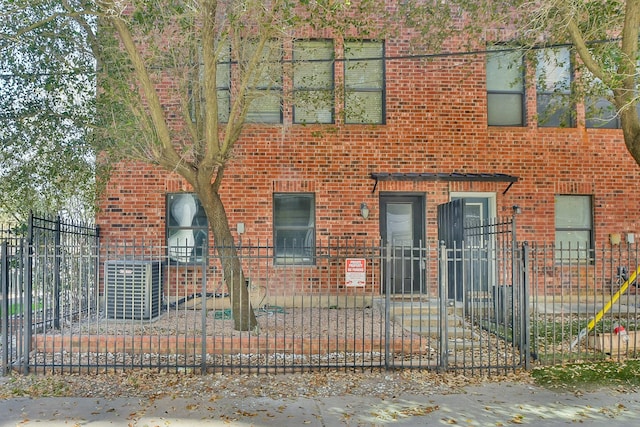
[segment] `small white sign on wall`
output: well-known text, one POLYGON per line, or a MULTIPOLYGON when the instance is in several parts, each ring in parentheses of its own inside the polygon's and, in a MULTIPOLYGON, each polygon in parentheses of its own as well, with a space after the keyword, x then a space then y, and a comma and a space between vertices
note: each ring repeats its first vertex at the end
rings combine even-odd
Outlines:
POLYGON ((358 286, 362 287, 366 285, 366 260, 362 258, 347 258, 345 265, 345 283, 347 287, 354 287, 358 286))

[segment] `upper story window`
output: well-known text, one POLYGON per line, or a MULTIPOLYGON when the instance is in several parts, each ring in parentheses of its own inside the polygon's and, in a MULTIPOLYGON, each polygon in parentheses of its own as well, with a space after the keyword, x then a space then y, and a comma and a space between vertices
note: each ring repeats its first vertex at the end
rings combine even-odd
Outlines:
MULTIPOLYGON (((588 94, 585 98, 584 104, 585 106, 585 126, 588 128, 596 128, 617 129, 621 128, 621 125, 619 113, 611 100, 613 96, 613 91, 602 84, 601 80, 593 76, 587 69, 582 70, 584 79, 588 87, 588 94)), ((636 111, 640 117, 640 104, 636 104, 636 111)))
POLYGON ((487 53, 486 60, 486 73, 488 120, 488 126, 525 126, 525 102, 524 63, 522 51, 513 50, 503 50, 487 53))
POLYGON ((385 100, 384 73, 384 43, 375 41, 345 41, 345 65, 344 69, 345 89, 345 123, 352 124, 383 124, 385 120, 384 104, 385 100))
POLYGON ((274 256, 276 264, 313 264, 315 252, 315 198, 313 194, 307 193, 276 193, 274 197, 273 209, 274 231, 274 256))
POLYGON ((575 127, 575 116, 573 104, 571 97, 571 78, 572 74, 571 61, 571 53, 568 47, 550 48, 539 50, 537 54, 536 77, 538 127, 575 127))
POLYGON ((588 128, 602 128, 613 129, 620 128, 620 123, 615 106, 605 97, 589 96, 585 98, 585 126, 588 128))
MULTIPOLYGON (((245 121, 252 123, 282 123, 282 80, 283 76, 282 57, 282 48, 276 40, 265 43, 257 65, 250 78, 250 87, 247 93, 247 99, 250 103, 245 121)), ((247 41, 244 45, 241 54, 241 67, 246 67, 251 57, 256 54, 257 45, 256 41, 247 41)))
POLYGON ((581 195, 557 195, 555 198, 555 234, 556 260, 588 260, 593 246, 593 224, 592 203, 591 196, 581 195))
POLYGON ((220 122, 227 123, 229 119, 230 111, 230 93, 231 71, 231 63, 230 46, 228 43, 222 47, 216 69, 216 84, 218 108, 218 116, 220 122))
POLYGON ((332 40, 302 40, 294 42, 293 51, 293 78, 294 96, 293 123, 333 123, 334 119, 334 46, 332 40))
POLYGON ((203 208, 197 196, 192 193, 175 193, 167 195, 166 208, 167 247, 169 260, 173 262, 195 263, 203 260, 208 242, 208 221, 203 208))
MULTIPOLYGON (((217 97, 218 119, 221 123, 225 123, 229 121, 230 107, 231 67, 230 45, 227 42, 224 46, 220 46, 220 50, 217 58, 216 69, 216 91, 217 97)), ((204 65, 201 49, 198 53, 198 77, 197 81, 190 83, 189 91, 190 113, 191 119, 194 123, 197 119, 196 115, 204 113, 205 102, 204 97, 204 65)))

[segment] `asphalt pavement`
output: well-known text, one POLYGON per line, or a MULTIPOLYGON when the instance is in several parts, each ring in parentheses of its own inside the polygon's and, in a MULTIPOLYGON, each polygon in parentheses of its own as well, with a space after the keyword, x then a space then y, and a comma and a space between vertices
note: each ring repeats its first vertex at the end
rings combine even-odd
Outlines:
POLYGON ((165 397, 153 400, 134 398, 15 398, 0 400, 0 426, 138 426, 142 427, 193 426, 384 426, 388 425, 421 426, 455 425, 462 426, 501 426, 518 425, 553 426, 564 425, 601 426, 640 426, 640 391, 624 392, 609 388, 585 393, 553 391, 528 384, 506 382, 464 387, 459 393, 396 396, 383 400, 369 396, 349 395, 334 397, 301 397, 293 399, 274 399, 266 397, 244 398, 197 396, 186 398, 165 397))

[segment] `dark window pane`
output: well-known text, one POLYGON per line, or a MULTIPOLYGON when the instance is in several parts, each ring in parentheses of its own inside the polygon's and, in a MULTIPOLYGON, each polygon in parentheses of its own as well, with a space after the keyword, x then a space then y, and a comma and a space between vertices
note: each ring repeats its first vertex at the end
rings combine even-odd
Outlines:
POLYGON ((586 119, 585 124, 587 128, 607 128, 612 129, 619 128, 620 125, 616 110, 612 103, 606 99, 602 98, 596 99, 587 99, 585 107, 586 109, 586 119))
POLYGON ((575 122, 574 117, 574 111, 572 107, 569 95, 553 93, 554 94, 538 94, 537 99, 538 127, 573 127, 575 122))
POLYGON ((275 262, 279 264, 310 264, 314 263, 315 243, 315 203, 313 194, 275 194, 274 199, 274 240, 275 262))

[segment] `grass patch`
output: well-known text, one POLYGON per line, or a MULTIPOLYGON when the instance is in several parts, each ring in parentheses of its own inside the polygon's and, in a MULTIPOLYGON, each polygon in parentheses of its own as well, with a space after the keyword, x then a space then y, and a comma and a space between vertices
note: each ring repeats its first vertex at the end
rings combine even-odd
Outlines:
MULTIPOLYGON (((10 306, 9 307, 8 312, 9 316, 13 316, 23 314, 24 310, 24 304, 20 303, 13 303, 8 305, 10 306)), ((42 310, 43 306, 44 306, 42 302, 37 303, 33 305, 33 310, 36 311, 42 310)), ((2 315, 2 309, 0 306, 0 315, 2 315)))
POLYGON ((575 389, 590 390, 605 386, 640 386, 640 360, 629 360, 624 362, 606 361, 600 362, 568 364, 567 365, 536 368, 530 373, 538 385, 550 388, 573 390, 575 389))

